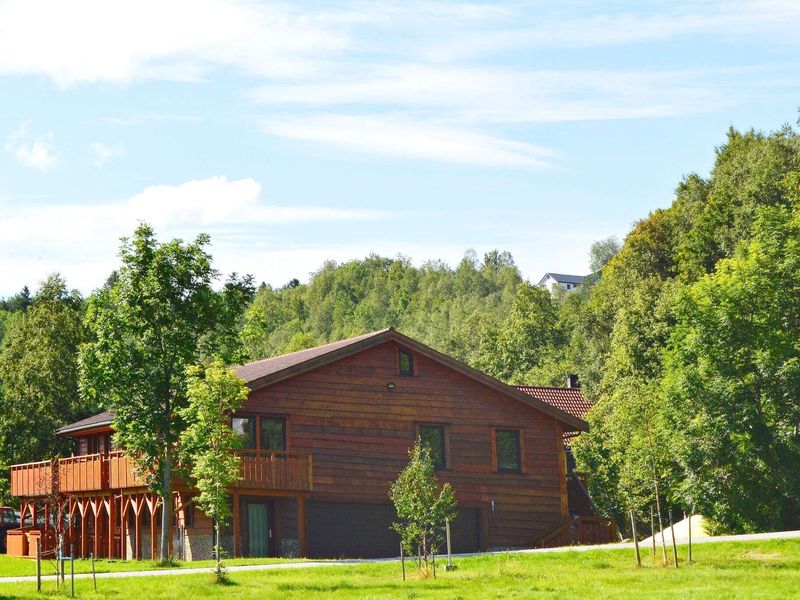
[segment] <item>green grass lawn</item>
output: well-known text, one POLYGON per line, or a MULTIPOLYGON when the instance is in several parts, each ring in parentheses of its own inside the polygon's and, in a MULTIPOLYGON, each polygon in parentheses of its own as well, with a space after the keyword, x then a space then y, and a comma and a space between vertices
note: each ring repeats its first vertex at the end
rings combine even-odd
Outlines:
MULTIPOLYGON (((682 563, 679 569, 660 567, 646 553, 642 569, 635 566, 632 550, 603 550, 542 554, 508 554, 458 559, 458 570, 450 572, 439 571, 437 579, 422 579, 411 571, 408 582, 401 581, 399 563, 389 563, 232 573, 230 586, 213 585, 208 575, 169 576, 98 581, 98 593, 94 595, 91 580, 76 581, 77 596, 84 598, 192 598, 203 597, 312 599, 317 598, 404 598, 470 599, 475 598, 704 598, 800 598, 800 539, 757 542, 695 545, 695 564, 682 563)), ((33 583, 20 584, 0 584, 0 597, 37 598, 33 583)), ((55 583, 47 582, 45 592, 54 596, 55 583)), ((679 551, 684 558, 686 550, 683 546, 679 551)))
MULTIPOLYGON (((149 560, 135 561, 97 559, 95 563, 95 573, 127 571, 156 570, 166 568, 180 568, 213 567, 214 561, 210 560, 187 562, 179 562, 167 567, 161 567, 155 562, 149 560)), ((0 555, 0 582, 2 577, 35 575, 35 559, 12 557, 0 555)), ((265 564, 284 562, 298 562, 304 559, 255 558, 249 559, 243 558, 226 560, 224 564, 231 565, 265 564)), ((91 573, 91 560, 75 559, 74 568, 76 573, 91 573)), ((42 575, 54 575, 56 566, 55 562, 46 559, 42 561, 42 575)), ((70 567, 68 562, 64 567, 68 572, 70 567)))

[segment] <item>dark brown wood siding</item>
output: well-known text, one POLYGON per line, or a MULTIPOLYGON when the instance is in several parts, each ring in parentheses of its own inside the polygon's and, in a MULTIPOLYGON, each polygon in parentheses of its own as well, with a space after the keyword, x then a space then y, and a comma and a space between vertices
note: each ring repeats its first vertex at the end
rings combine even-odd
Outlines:
POLYGON ((483 547, 513 547, 533 545, 537 538, 563 521, 566 496, 560 428, 556 419, 415 352, 413 377, 398 374, 398 343, 389 342, 336 362, 252 392, 243 413, 288 415, 290 450, 313 453, 313 490, 310 501, 386 504, 388 487, 407 462, 407 452, 419 423, 446 425, 448 469, 440 472, 440 480, 452 483, 461 506, 481 509, 483 547), (499 473, 493 471, 492 448, 492 428, 514 428, 522 430, 522 473, 499 473))

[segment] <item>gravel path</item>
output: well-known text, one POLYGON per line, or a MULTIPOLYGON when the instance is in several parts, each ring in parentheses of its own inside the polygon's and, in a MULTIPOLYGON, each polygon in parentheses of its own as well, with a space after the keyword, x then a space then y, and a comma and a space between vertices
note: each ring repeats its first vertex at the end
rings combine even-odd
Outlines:
MULTIPOLYGON (((383 559, 365 559, 293 562, 258 565, 227 566, 228 572, 260 571, 290 569, 302 569, 399 561, 399 558, 387 558, 383 559)), ((169 569, 135 571, 109 572, 96 574, 97 579, 205 574, 212 572, 209 567, 197 568, 169 569)), ((698 544, 722 542, 750 541, 800 538, 800 530, 794 531, 722 536, 702 538, 693 541, 693 545, 698 544)), ((574 546, 555 548, 514 550, 511 554, 524 554, 584 551, 603 549, 618 549, 633 548, 633 542, 588 546, 574 546)), ((0 577, 0 583, 27 582, 35 582, 35 576, 20 576, 16 577, 0 577)), ((466 557, 496 554, 503 554, 507 552, 491 552, 453 555, 457 557, 466 557)), ((89 573, 75 574, 75 579, 87 579, 93 576, 89 573)), ((55 576, 42 576, 43 581, 55 580, 55 576)), ((685 542, 678 541, 678 545, 685 545, 685 542)))

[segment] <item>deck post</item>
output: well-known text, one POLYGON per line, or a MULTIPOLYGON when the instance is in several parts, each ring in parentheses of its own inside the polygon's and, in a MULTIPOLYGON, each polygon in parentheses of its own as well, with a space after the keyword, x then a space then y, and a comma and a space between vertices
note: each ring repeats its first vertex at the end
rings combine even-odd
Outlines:
POLYGON ((115 558, 114 554, 115 520, 116 515, 115 498, 112 492, 108 506, 108 558, 110 559, 115 558))
POLYGON ((233 553, 234 557, 239 557, 241 549, 240 536, 240 518, 239 495, 235 490, 233 493, 233 553))
MULTIPOLYGON (((71 496, 68 500, 67 508, 68 520, 68 534, 69 543, 74 545, 74 500, 71 496)), ((74 551, 70 554, 74 555, 74 551)))
POLYGON ((157 533, 156 529, 157 525, 156 515, 157 507, 157 501, 153 501, 149 503, 150 511, 150 531, 151 553, 151 560, 156 560, 156 547, 157 533))
POLYGON ((305 495, 298 495, 296 500, 297 512, 297 526, 300 557, 306 558, 308 554, 307 543, 307 528, 305 504, 305 495))
POLYGON ((121 559, 124 560, 127 558, 126 553, 126 540, 127 518, 126 520, 127 512, 127 508, 124 496, 120 494, 120 545, 119 554, 121 559))
POLYGON ((93 551, 92 555, 95 557, 99 557, 100 544, 100 540, 101 536, 100 530, 102 526, 102 521, 99 514, 99 508, 96 504, 96 500, 95 500, 92 507, 94 516, 94 536, 93 551))
POLYGON ((138 502, 138 497, 135 512, 135 537, 134 560, 140 560, 142 551, 141 544, 141 522, 142 518, 141 511, 142 506, 138 502))
POLYGON ((81 515, 81 533, 80 550, 81 558, 86 558, 86 512, 83 497, 80 500, 82 510, 79 511, 81 515))

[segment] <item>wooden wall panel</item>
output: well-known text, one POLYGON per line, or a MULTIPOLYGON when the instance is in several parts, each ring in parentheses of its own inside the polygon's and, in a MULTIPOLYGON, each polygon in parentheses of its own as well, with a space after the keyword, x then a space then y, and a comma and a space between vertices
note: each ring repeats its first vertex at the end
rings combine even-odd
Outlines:
POLYGON ((414 439, 417 422, 444 424, 448 427, 450 468, 439 473, 440 480, 452 482, 460 505, 484 509, 488 523, 488 546, 530 546, 541 535, 562 522, 562 497, 565 487, 560 461, 561 443, 556 419, 479 383, 416 352, 414 377, 397 375, 397 343, 390 342, 251 393, 243 413, 289 415, 291 451, 313 453, 314 501, 386 503, 388 487, 407 462, 407 452, 414 439), (492 472, 491 427, 523 429, 524 474, 492 472), (394 390, 386 388, 389 381, 395 384, 394 390))

